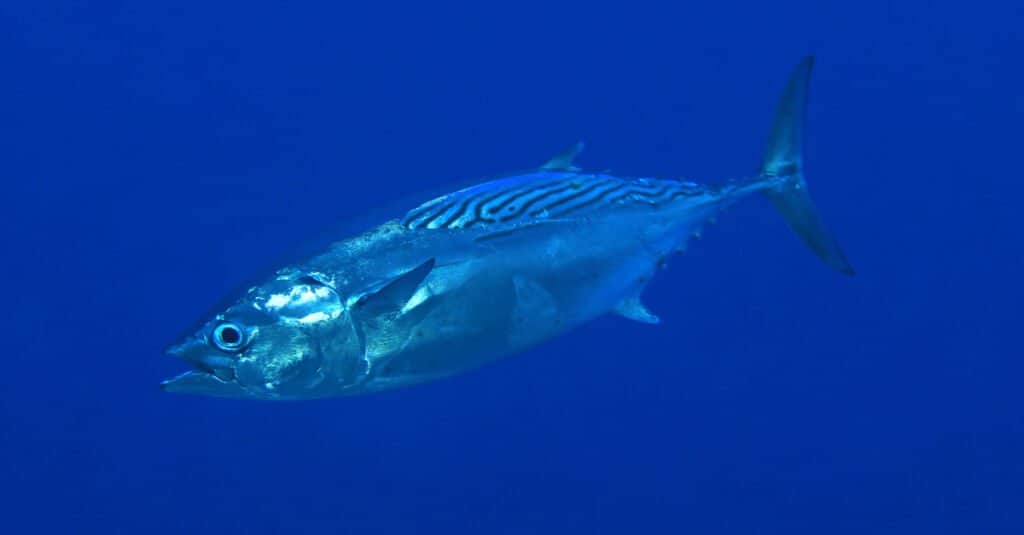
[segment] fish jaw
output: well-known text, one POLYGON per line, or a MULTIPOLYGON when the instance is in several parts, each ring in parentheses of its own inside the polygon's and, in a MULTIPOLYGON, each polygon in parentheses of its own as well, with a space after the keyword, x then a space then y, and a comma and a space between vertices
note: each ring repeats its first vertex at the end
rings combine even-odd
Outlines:
POLYGON ((206 350, 201 340, 191 338, 172 346, 166 350, 167 355, 192 364, 194 368, 173 378, 161 382, 161 389, 168 392, 232 398, 253 398, 252 394, 237 381, 234 362, 230 357, 213 355, 206 350))
POLYGON ((192 370, 161 383, 161 390, 168 392, 210 396, 227 398, 252 399, 256 397, 234 380, 223 380, 213 374, 200 370, 192 370))

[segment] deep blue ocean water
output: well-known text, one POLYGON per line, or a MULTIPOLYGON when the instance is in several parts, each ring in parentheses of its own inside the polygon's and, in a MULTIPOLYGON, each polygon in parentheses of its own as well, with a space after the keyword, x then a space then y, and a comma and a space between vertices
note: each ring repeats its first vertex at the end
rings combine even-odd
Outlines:
POLYGON ((0 5, 0 152, 3 162, 3 372, 0 376, 0 506, 5 533, 1024 533, 1024 393, 1020 325, 1024 255, 1021 236, 1024 13, 1015 2, 567 2, 175 2, 7 2, 0 5), (449 380, 369 397, 297 403, 247 402, 163 394, 157 383, 186 368, 160 352, 227 291, 325 230, 373 214, 393 218, 426 191, 540 163, 579 139, 588 142, 580 163, 590 169, 716 181, 756 170, 776 99, 792 65, 809 52, 819 58, 811 87, 807 165, 811 190, 860 274, 842 278, 809 255, 765 202, 753 198, 730 212, 649 288, 646 301, 664 321, 658 328, 607 317, 523 355, 449 380))

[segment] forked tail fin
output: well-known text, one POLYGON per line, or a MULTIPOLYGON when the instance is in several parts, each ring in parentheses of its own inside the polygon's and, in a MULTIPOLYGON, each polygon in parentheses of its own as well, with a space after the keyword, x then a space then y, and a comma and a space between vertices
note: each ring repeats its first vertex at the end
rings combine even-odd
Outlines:
POLYGON ((767 178, 779 178, 778 186, 763 191, 791 227, 814 253, 835 269, 844 274, 852 276, 855 272, 833 235, 827 230, 807 190, 803 172, 803 135, 806 111, 807 87, 814 60, 813 56, 808 56, 794 69, 779 102, 761 168, 761 175, 767 178))

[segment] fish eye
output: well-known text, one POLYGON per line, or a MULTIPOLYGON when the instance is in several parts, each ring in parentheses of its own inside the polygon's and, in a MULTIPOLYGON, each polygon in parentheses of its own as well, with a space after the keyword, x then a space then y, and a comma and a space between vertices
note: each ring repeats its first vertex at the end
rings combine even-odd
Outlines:
POLYGON ((214 328, 212 339, 214 344, 220 349, 227 351, 236 351, 242 347, 244 342, 244 331, 239 325, 232 323, 223 323, 214 328))

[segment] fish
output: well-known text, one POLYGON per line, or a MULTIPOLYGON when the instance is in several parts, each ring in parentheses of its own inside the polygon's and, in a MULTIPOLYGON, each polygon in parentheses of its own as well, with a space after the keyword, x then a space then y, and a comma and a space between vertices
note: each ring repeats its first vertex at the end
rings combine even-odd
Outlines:
POLYGON ((815 58, 808 56, 793 69, 779 102, 758 174, 709 186, 684 180, 588 173, 574 164, 584 145, 578 142, 537 168, 492 179, 430 200, 366 232, 338 242, 273 272, 168 347, 167 354, 190 364, 191 370, 161 383, 164 391, 241 399, 282 400, 316 399, 372 393, 438 380, 525 351, 600 316, 612 313, 647 325, 661 322, 642 302, 642 293, 652 278, 674 253, 684 250, 705 224, 738 200, 754 194, 766 197, 814 254, 839 273, 853 276, 854 270, 833 234, 827 229, 808 192, 803 163, 807 87, 815 58))

